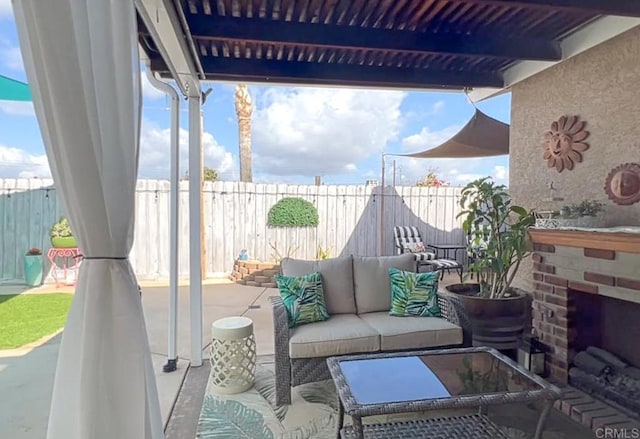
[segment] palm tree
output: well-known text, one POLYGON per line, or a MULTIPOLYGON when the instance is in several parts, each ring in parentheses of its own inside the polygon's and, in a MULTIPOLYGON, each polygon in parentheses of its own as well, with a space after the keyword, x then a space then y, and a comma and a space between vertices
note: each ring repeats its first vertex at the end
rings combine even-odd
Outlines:
POLYGON ((251 97, 245 84, 240 84, 236 87, 235 98, 235 107, 238 119, 239 131, 239 153, 240 175, 240 180, 244 182, 252 182, 252 163, 251 140, 251 116, 253 109, 251 97))

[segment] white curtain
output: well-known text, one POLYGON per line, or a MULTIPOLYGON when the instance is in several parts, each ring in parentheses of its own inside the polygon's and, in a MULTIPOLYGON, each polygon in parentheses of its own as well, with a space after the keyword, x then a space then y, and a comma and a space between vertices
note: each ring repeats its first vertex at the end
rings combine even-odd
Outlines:
POLYGON ((134 197, 138 160, 140 90, 135 11, 133 0, 13 0, 21 47, 37 115, 56 187, 68 212, 70 224, 84 255, 91 258, 83 262, 74 299, 65 328, 59 353, 47 439, 154 439, 164 437, 155 381, 142 309, 135 276, 129 263, 127 258, 133 241, 134 197))

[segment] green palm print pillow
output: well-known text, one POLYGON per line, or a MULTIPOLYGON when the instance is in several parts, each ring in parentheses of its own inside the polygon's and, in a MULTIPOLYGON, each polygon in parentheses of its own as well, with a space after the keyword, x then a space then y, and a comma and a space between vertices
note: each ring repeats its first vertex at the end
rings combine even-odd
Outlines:
POLYGON ((391 281, 391 289, 392 301, 390 315, 397 316, 441 317, 441 313, 437 298, 438 282, 439 272, 416 273, 404 271, 394 268, 389 268, 389 272, 391 281))
POLYGON ((289 326, 291 328, 303 324, 327 320, 329 317, 326 307, 322 279, 319 271, 299 277, 276 275, 276 281, 285 307, 287 311, 289 326))

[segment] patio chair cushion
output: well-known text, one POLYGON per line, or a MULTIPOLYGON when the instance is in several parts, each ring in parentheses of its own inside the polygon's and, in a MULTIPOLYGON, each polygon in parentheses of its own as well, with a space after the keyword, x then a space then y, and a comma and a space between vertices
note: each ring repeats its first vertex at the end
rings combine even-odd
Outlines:
POLYGON ((460 263, 456 261, 447 259, 434 259, 432 260, 424 261, 424 264, 431 266, 436 270, 447 269, 456 269, 462 266, 460 263))
POLYGON ((425 245, 421 242, 406 242, 401 244, 404 253, 416 253, 425 252, 425 245))
POLYGON ((422 262, 436 260, 436 254, 431 252, 418 252, 413 254, 414 257, 417 262, 422 262))
POLYGON ((319 272, 322 276, 323 285, 327 310, 330 315, 337 314, 356 314, 356 309, 353 285, 353 267, 352 256, 348 256, 317 261, 300 260, 291 258, 284 258, 281 262, 281 266, 282 274, 286 276, 300 276, 314 272, 319 272))
POLYGON ((407 316, 424 317, 440 317, 441 315, 437 294, 439 273, 437 272, 417 273, 390 268, 391 289, 392 299, 389 315, 403 317, 407 316))
POLYGON ((288 323, 290 328, 303 324, 323 321, 329 318, 326 308, 322 280, 320 273, 316 272, 300 276, 286 276, 278 274, 275 277, 288 317, 288 323))
POLYGON ((415 260, 413 254, 404 254, 398 256, 376 257, 367 257, 353 256, 353 272, 356 306, 358 314, 370 312, 384 311, 388 312, 391 307, 391 286, 389 274, 389 268, 396 268, 405 271, 415 271, 415 260))
POLYGON ((364 352, 376 352, 380 350, 380 337, 377 331, 354 314, 340 314, 331 316, 328 320, 308 325, 304 325, 294 328, 290 331, 289 352, 291 358, 313 358, 364 352))
POLYGON ((377 312, 359 315, 359 317, 377 331, 380 335, 381 351, 427 348, 462 344, 462 329, 443 318, 435 317, 397 317, 391 316, 386 312, 377 312))

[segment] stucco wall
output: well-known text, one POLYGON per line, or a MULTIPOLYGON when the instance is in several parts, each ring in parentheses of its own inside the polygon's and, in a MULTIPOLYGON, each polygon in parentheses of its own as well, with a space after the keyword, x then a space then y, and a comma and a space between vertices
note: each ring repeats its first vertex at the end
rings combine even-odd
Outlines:
MULTIPOLYGON (((600 200, 606 203, 605 222, 607 226, 628 225, 640 225, 640 203, 630 206, 619 206, 609 201, 603 189, 606 176, 612 168, 627 162, 640 162, 640 28, 635 28, 574 58, 534 76, 512 88, 510 151, 510 191, 516 203, 530 208, 557 209, 564 204, 575 203, 587 198, 600 200), (562 115, 578 115, 587 122, 589 150, 584 153, 584 160, 571 171, 565 170, 560 174, 553 168, 548 168, 543 158, 543 136, 552 122, 562 115), (550 204, 543 201, 549 197, 548 185, 551 181, 557 189, 556 195, 564 197, 564 201, 550 204)), ((530 290, 531 264, 528 260, 519 273, 517 285, 530 290)))

